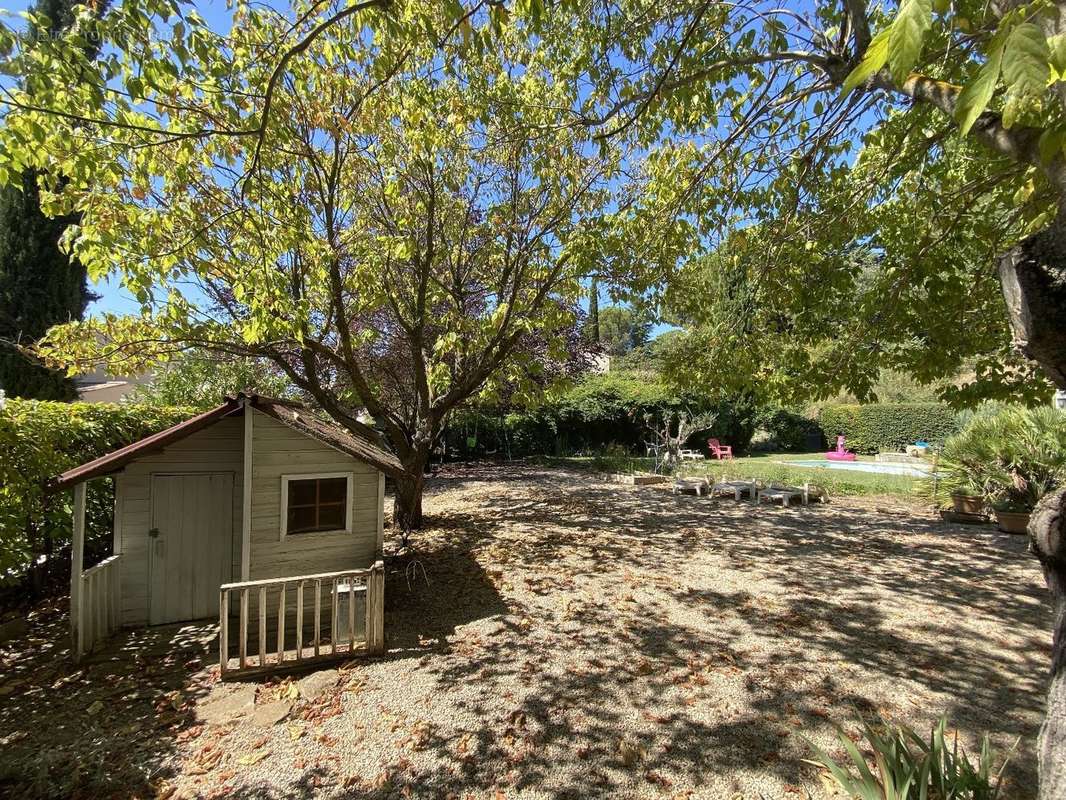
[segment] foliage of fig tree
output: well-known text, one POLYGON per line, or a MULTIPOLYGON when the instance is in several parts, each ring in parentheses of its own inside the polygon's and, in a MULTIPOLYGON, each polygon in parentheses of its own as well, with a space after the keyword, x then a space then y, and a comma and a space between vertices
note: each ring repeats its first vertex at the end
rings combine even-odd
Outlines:
POLYGON ((422 472, 448 411, 475 394, 505 383, 511 393, 540 388, 543 364, 567 359, 595 213, 619 157, 591 145, 584 130, 559 122, 578 101, 575 87, 538 68, 525 40, 540 11, 531 4, 522 20, 510 20, 502 7, 483 4, 297 2, 283 13, 248 3, 237 3, 229 32, 215 33, 191 8, 163 0, 120 3, 98 23, 85 15, 69 36, 48 46, 24 51, 6 30, 6 71, 24 76, 25 91, 8 91, 0 153, 0 170, 9 175, 30 166, 64 179, 47 185, 53 210, 77 209, 84 217, 69 243, 94 278, 116 273, 143 306, 140 316, 103 318, 54 329, 41 351, 66 364, 108 363, 116 370, 135 371, 191 349, 269 360, 339 423, 354 427, 358 407, 372 414, 405 467, 396 478, 398 523, 407 529, 420 526, 422 472), (98 64, 78 58, 77 39, 92 34, 105 42, 98 64), (75 83, 69 77, 88 71, 97 79, 75 83))

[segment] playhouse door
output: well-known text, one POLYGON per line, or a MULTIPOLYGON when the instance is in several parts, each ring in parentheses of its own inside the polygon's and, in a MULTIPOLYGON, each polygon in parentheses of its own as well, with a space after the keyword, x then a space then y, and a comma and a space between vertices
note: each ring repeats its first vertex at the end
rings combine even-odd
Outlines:
POLYGON ((233 473, 200 473, 176 475, 153 474, 151 488, 151 528, 148 541, 149 561, 149 624, 158 624, 217 616, 219 608, 219 586, 231 580, 233 496, 233 473))

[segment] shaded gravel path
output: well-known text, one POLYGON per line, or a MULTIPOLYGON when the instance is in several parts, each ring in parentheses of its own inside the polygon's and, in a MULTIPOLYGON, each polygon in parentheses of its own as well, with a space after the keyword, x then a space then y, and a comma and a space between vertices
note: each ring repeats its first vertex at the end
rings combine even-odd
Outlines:
MULTIPOLYGON (((1021 538, 941 524, 932 514, 890 501, 838 499, 829 505, 787 509, 672 495, 658 488, 609 485, 590 475, 530 467, 467 466, 433 481, 426 506, 429 528, 415 540, 430 581, 406 584, 401 564, 387 577, 386 657, 341 668, 336 687, 314 700, 295 700, 288 718, 272 727, 253 727, 245 717, 220 725, 197 723, 195 705, 232 690, 216 687, 204 653, 211 631, 184 630, 185 649, 151 674, 133 673, 142 698, 120 694, 131 647, 103 659, 64 688, 34 692, 32 679, 0 697, 0 739, 17 735, 0 753, 0 779, 19 786, 43 747, 69 749, 112 764, 112 774, 96 778, 121 794, 115 775, 129 787, 137 776, 169 796, 546 798, 565 797, 775 798, 825 796, 815 771, 800 761, 808 755, 801 734, 832 749, 831 722, 853 724, 859 709, 926 728, 946 710, 965 744, 987 729, 1001 748, 1021 737, 1006 798, 1030 798, 1050 636, 1042 579, 1021 538), (61 713, 70 737, 43 734, 31 721, 61 713), (112 694, 106 706, 86 714, 103 683, 112 694)), ((258 686, 258 704, 296 696, 290 680, 258 686)))

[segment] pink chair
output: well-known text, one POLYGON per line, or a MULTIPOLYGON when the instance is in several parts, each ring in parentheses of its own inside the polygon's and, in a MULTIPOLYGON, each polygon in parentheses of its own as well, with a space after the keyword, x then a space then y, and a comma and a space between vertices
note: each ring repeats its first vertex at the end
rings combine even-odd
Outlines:
POLYGON ((840 461, 852 461, 856 460, 856 454, 845 450, 845 436, 837 436, 836 449, 837 450, 825 453, 825 458, 829 460, 840 461))
POLYGON ((710 438, 708 441, 708 447, 712 455, 719 460, 726 459, 732 459, 733 457, 731 446, 721 444, 717 438, 710 438))

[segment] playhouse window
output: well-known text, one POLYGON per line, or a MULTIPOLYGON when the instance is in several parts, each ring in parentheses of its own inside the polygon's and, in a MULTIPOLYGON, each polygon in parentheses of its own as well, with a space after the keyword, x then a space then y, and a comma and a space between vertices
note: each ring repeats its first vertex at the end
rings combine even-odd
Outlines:
POLYGON ((285 506, 283 513, 283 535, 322 532, 341 532, 348 531, 351 506, 350 475, 342 474, 316 476, 284 476, 283 499, 285 506))

